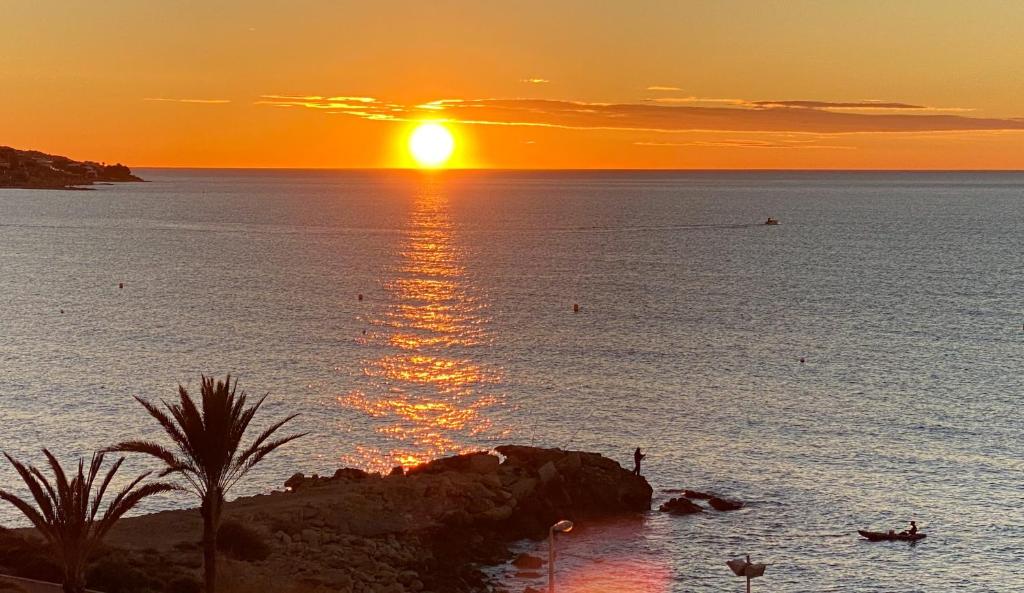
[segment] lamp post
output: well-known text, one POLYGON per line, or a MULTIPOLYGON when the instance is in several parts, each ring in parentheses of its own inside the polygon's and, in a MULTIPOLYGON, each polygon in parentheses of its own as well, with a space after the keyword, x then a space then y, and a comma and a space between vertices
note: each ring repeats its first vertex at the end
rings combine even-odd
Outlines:
POLYGON ((562 520, 549 527, 549 570, 548 589, 547 593, 555 593, 555 584, 554 569, 556 555, 555 548, 555 536, 556 532, 561 532, 566 533, 572 530, 574 526, 573 522, 568 520, 562 520))
POLYGON ((751 593, 751 579, 758 577, 763 576, 765 569, 767 565, 762 563, 752 563, 748 554, 744 560, 739 558, 728 561, 726 563, 734 573, 737 576, 746 578, 746 589, 747 593, 751 593))

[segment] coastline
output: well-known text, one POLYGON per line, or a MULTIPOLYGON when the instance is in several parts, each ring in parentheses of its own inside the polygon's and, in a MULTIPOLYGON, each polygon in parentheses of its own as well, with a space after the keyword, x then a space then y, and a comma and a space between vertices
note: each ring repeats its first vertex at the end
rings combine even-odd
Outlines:
MULTIPOLYGON (((343 467, 330 477, 294 475, 285 482, 286 490, 236 499, 226 505, 223 518, 237 536, 224 537, 225 577, 235 591, 434 593, 490 591, 495 587, 479 567, 502 564, 512 558, 510 546, 518 540, 544 538, 550 525, 562 519, 589 521, 649 511, 653 490, 645 480, 598 453, 518 446, 497 447, 498 455, 482 452, 444 458, 386 476, 343 467)), ((106 593, 115 593, 119 581, 133 590, 176 593, 198 590, 202 523, 197 508, 125 518, 110 532, 106 548, 92 568, 89 586, 106 593)), ((15 576, 51 580, 44 566, 24 560, 33 555, 33 544, 23 538, 31 528, 0 532, 0 552, 19 563, 15 576)))
POLYGON ((0 145, 0 189, 37 189, 84 190, 97 183, 143 182, 144 180, 133 174, 128 167, 119 163, 111 165, 89 161, 76 161, 65 156, 48 154, 33 150, 20 150, 0 145))

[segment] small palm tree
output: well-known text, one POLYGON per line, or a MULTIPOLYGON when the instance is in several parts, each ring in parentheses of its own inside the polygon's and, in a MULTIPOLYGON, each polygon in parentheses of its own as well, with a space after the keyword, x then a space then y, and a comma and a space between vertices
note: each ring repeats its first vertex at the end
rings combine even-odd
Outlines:
POLYGON ((5 452, 4 454, 23 480, 31 493, 34 504, 7 491, 0 489, 0 498, 15 506, 25 515, 51 547, 55 559, 64 572, 63 592, 68 593, 82 593, 85 589, 85 569, 88 558, 116 521, 146 497, 176 488, 170 484, 154 483, 139 486, 149 473, 138 476, 120 491, 98 519, 97 516, 106 491, 124 460, 120 457, 108 471, 94 495, 93 486, 104 460, 103 452, 94 453, 86 474, 84 459, 79 460, 77 475, 73 475, 70 481, 58 461, 48 450, 43 449, 54 476, 54 482, 49 481, 36 467, 23 465, 5 452))
POLYGON ((162 402, 166 412, 141 398, 135 398, 160 425, 173 442, 176 452, 152 441, 125 441, 108 449, 114 451, 142 453, 159 459, 167 466, 160 476, 179 475, 187 484, 186 488, 199 496, 204 524, 203 537, 205 593, 215 593, 217 534, 226 492, 264 458, 279 447, 306 434, 304 433, 274 439, 274 433, 298 415, 291 415, 267 428, 246 449, 240 449, 241 441, 250 422, 265 400, 266 395, 247 408, 245 392, 236 395, 237 380, 233 385, 230 374, 224 381, 214 381, 212 377, 201 376, 201 409, 196 404, 184 386, 179 385, 179 403, 162 402))

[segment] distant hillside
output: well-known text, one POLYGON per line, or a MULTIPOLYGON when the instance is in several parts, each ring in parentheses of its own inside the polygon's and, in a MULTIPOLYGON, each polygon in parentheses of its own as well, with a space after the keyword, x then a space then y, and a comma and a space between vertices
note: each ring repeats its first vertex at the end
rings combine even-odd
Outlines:
POLYGON ((129 168, 121 164, 109 165, 88 161, 80 162, 61 156, 51 155, 36 151, 26 151, 0 146, 0 188, 20 188, 53 189, 90 185, 96 182, 127 182, 143 180, 132 174, 129 168))

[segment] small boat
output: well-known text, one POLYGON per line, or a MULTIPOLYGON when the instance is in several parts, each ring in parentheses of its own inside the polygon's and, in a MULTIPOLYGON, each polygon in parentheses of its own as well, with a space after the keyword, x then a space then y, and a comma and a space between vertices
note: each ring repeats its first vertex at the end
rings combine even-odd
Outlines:
POLYGON ((861 530, 857 532, 864 538, 870 541, 919 541, 927 536, 923 533, 910 534, 905 532, 898 533, 892 532, 876 532, 861 530))
POLYGON ((778 219, 777 219, 770 217, 765 221, 764 225, 778 225, 779 223, 778 219))

